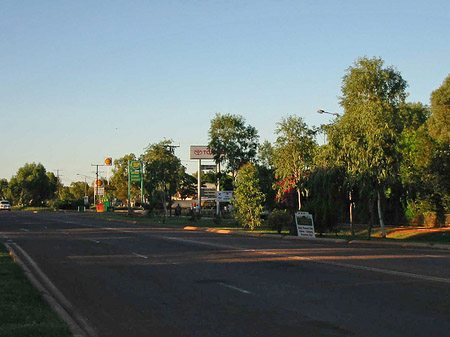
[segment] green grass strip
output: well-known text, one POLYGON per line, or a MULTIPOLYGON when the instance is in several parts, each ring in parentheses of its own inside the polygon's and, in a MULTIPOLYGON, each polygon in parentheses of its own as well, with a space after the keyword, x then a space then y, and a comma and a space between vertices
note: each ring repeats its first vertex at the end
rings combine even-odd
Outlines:
POLYGON ((52 309, 48 303, 44 301, 38 290, 33 287, 18 264, 13 261, 3 244, 0 244, 0 337, 54 337, 65 337, 73 336, 70 331, 68 326, 52 309))

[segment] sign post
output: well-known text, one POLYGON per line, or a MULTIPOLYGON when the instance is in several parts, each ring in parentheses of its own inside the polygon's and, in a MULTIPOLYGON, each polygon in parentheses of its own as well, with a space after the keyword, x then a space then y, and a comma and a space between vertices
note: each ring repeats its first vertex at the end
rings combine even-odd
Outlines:
POLYGON ((307 212, 299 212, 295 213, 295 218, 298 236, 300 237, 311 238, 315 238, 315 234, 313 218, 312 214, 311 214, 307 212))
POLYGON ((214 156, 207 146, 191 146, 190 149, 190 159, 197 159, 198 161, 198 186, 197 190, 198 196, 198 205, 201 210, 201 188, 202 184, 201 179, 201 167, 202 169, 201 160, 204 159, 214 159, 214 156))
POLYGON ((143 204, 143 176, 142 178, 143 172, 143 164, 141 161, 137 160, 129 160, 128 163, 128 212, 131 213, 131 183, 134 182, 140 182, 141 188, 141 201, 143 204))

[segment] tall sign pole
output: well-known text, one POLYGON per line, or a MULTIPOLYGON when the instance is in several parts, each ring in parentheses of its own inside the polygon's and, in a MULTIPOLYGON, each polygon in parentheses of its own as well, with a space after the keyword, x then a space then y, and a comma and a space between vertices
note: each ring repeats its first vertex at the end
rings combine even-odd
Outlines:
POLYGON ((132 161, 128 160, 128 193, 127 204, 128 212, 130 215, 131 211, 131 180, 130 163, 132 161))
POLYGON ((200 210, 201 208, 201 188, 202 184, 201 177, 201 159, 198 159, 198 186, 197 190, 198 196, 198 206, 200 210))
POLYGON ((131 183, 135 182, 139 182, 141 187, 141 200, 142 202, 143 194, 143 164, 141 161, 137 160, 129 160, 128 163, 128 212, 131 213, 131 183))
POLYGON ((191 146, 190 149, 190 159, 193 159, 198 160, 198 202, 200 209, 201 207, 201 188, 202 184, 201 179, 201 160, 204 159, 208 159, 213 160, 214 156, 207 146, 191 146))

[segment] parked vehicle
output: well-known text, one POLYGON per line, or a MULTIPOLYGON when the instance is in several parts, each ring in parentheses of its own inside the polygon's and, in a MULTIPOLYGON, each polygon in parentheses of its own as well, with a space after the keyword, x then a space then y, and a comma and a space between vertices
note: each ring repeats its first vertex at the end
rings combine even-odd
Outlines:
POLYGON ((9 202, 10 201, 5 200, 1 200, 0 203, 0 211, 4 210, 11 211, 11 206, 9 202))

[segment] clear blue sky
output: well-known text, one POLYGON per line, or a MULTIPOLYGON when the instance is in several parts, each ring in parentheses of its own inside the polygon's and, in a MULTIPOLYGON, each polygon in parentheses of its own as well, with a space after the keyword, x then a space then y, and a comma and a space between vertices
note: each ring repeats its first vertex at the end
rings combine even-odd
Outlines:
POLYGON ((118 158, 132 152, 139 156, 148 144, 167 138, 182 146, 176 151, 191 173, 196 170, 195 163, 189 162, 188 146, 207 144, 209 123, 217 112, 243 115, 247 122, 258 129, 261 140, 273 140, 274 127, 283 115, 296 114, 303 117, 310 126, 328 122, 330 116, 316 114, 317 109, 342 112, 338 102, 342 77, 358 56, 378 56, 397 68, 409 85, 409 100, 428 104, 431 91, 439 87, 450 71, 450 1, 353 1, 321 0, 301 1, 224 1, 220 0, 164 1, 44 1, 0 0, 0 123, 2 144, 0 148, 0 178, 10 179, 25 162, 41 162, 49 172, 59 169, 65 184, 82 179, 77 173, 93 176, 91 163, 103 163, 104 157, 118 158))

